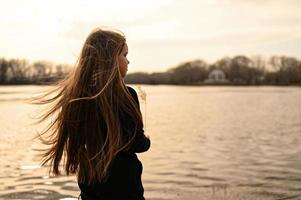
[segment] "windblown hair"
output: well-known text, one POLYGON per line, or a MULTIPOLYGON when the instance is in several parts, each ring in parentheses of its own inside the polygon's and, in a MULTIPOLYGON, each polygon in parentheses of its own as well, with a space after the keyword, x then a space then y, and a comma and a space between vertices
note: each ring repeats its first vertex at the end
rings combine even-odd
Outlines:
POLYGON ((134 133, 129 140, 125 142, 123 141, 120 115, 122 111, 127 114, 136 122, 135 127, 136 129, 143 126, 142 116, 139 108, 126 86, 119 70, 117 57, 121 52, 126 40, 122 34, 114 31, 100 29, 96 29, 89 35, 84 44, 79 59, 73 72, 68 75, 65 79, 57 84, 55 88, 34 100, 35 104, 49 105, 47 110, 40 118, 38 122, 43 122, 51 118, 52 120, 43 132, 39 135, 43 142, 49 146, 42 155, 43 157, 42 165, 49 163, 51 172, 55 175, 61 175, 60 165, 61 161, 63 162, 64 170, 67 175, 72 174, 77 174, 78 178, 78 182, 83 182, 92 183, 96 181, 102 181, 106 179, 115 156, 121 151, 128 148, 135 135, 134 133), (44 134, 49 137, 43 138, 44 134))

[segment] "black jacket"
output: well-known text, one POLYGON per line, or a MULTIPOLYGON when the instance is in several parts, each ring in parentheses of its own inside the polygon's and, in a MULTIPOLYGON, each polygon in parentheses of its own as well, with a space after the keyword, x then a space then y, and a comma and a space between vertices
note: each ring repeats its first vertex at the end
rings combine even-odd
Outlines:
MULTIPOLYGON (((141 179, 142 170, 142 166, 141 162, 137 159, 136 153, 144 152, 148 150, 150 146, 150 140, 144 135, 144 131, 141 127, 140 129, 136 130, 136 134, 135 138, 133 142, 128 149, 124 151, 119 153, 115 158, 110 169, 109 175, 107 181, 101 183, 97 183, 90 185, 83 183, 78 183, 81 190, 81 198, 84 200, 138 200, 144 200, 143 194, 144 190, 141 179)), ((133 134, 133 128, 134 122, 129 116, 125 115, 121 115, 121 121, 123 133, 125 138, 129 138, 129 134, 133 134)), ((137 94, 133 88, 127 87, 129 91, 133 98, 139 106, 139 102, 137 94)))

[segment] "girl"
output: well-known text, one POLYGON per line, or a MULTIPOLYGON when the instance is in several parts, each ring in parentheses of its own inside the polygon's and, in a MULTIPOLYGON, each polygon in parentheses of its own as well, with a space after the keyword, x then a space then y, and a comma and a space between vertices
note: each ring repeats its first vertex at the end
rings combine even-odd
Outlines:
POLYGON ((76 173, 78 180, 78 184, 81 191, 80 198, 91 200, 97 199, 106 200, 115 200, 122 199, 139 200, 144 199, 143 195, 144 191, 141 179, 142 165, 135 154, 146 151, 150 148, 150 139, 144 135, 142 116, 140 110, 137 94, 133 88, 126 86, 124 80, 129 62, 126 57, 128 52, 126 40, 122 34, 113 31, 97 29, 89 35, 84 44, 75 70, 53 90, 46 94, 39 100, 39 104, 51 104, 48 111, 43 115, 40 121, 44 121, 52 116, 52 121, 43 133, 51 132, 47 140, 42 142, 50 146, 43 155, 43 165, 49 163, 51 172, 55 175, 61 175, 60 163, 63 162, 64 170, 67 175, 76 173))

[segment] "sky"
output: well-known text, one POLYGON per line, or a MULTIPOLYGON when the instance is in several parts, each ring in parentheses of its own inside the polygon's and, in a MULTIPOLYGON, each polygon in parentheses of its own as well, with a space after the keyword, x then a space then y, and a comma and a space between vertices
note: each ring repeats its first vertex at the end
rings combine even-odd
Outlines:
POLYGON ((27 59, 32 62, 42 60, 73 65, 76 61, 86 37, 94 28, 101 27, 113 28, 121 31, 125 34, 129 48, 128 58, 130 61, 129 72, 161 72, 190 60, 201 59, 210 64, 226 56, 245 55, 250 57, 260 55, 266 59, 274 55, 283 55, 301 58, 301 0, 295 0, 150 0, 58 0, 0 0, 0 57, 27 59))

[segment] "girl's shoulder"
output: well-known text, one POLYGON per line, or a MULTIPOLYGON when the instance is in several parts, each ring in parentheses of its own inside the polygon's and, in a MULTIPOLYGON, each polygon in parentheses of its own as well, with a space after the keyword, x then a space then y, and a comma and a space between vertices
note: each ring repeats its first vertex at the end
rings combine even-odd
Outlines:
POLYGON ((130 86, 126 86, 129 91, 131 95, 137 103, 139 103, 138 96, 135 90, 136 89, 134 89, 131 87, 130 86))
POLYGON ((126 86, 129 91, 136 92, 135 89, 134 89, 130 86, 126 86))
POLYGON ((137 96, 137 94, 135 90, 136 89, 131 88, 133 87, 127 86, 126 86, 132 96, 137 96))

